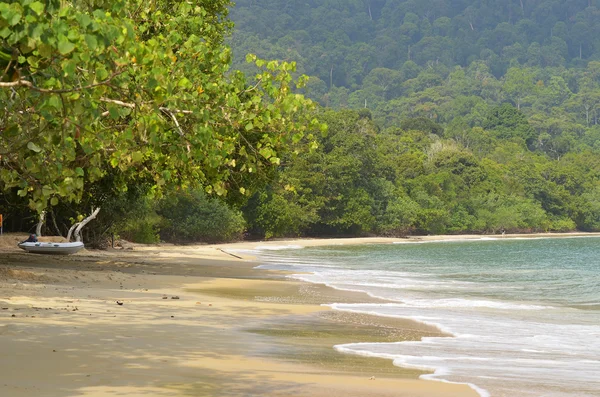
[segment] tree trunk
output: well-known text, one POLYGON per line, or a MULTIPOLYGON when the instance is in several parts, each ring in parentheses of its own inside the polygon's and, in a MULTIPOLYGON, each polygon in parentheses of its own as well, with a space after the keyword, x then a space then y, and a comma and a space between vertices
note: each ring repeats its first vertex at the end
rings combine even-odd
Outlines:
POLYGON ((81 234, 81 229, 88 223, 94 219, 95 219, 101 208, 99 207, 94 210, 94 208, 92 214, 79 223, 79 224, 75 229, 74 233, 75 241, 78 242, 82 241, 81 234))
POLYGON ((51 209, 50 215, 51 213, 51 219, 56 232, 58 236, 62 237, 62 233, 60 229, 57 224, 55 217, 55 216, 52 210, 51 209))
POLYGON ((46 211, 42 211, 40 214, 39 221, 36 227, 36 236, 41 237, 42 235, 42 227, 45 221, 46 213, 46 211))
POLYGON ((69 243, 71 241, 71 237, 73 232, 77 226, 79 226, 81 222, 78 222, 71 226, 69 230, 66 238, 69 243))
POLYGON ((589 113, 590 107, 586 106, 585 108, 586 114, 586 123, 589 128, 590 123, 589 120, 589 113))
POLYGON ((330 91, 333 87, 333 71, 334 67, 332 64, 330 71, 330 91))

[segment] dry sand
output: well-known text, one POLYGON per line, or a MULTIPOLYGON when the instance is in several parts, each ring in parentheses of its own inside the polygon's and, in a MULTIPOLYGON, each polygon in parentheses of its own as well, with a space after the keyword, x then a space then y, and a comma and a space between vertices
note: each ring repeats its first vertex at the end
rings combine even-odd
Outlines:
POLYGON ((361 294, 341 292, 326 287, 287 280, 280 273, 257 270, 251 258, 236 251, 264 245, 322 245, 406 242, 401 239, 359 239, 301 240, 177 247, 126 245, 124 249, 111 251, 85 251, 69 257, 26 254, 14 246, 26 235, 8 235, 0 238, 0 397, 38 396, 50 397, 85 396, 346 396, 478 396, 468 386, 418 380, 422 372, 394 367, 391 361, 358 357, 337 353, 331 346, 348 342, 414 340, 424 336, 444 336, 435 328, 404 320, 385 320, 336 312, 319 305, 332 302, 365 302, 373 299, 361 294))

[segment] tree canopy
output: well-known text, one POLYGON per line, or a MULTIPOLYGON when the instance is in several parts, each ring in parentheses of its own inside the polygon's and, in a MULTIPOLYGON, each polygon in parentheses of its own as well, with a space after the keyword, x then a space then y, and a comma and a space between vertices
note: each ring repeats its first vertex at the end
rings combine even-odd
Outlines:
POLYGON ((62 201, 80 201, 86 184, 96 182, 115 170, 121 175, 117 189, 125 190, 129 181, 147 181, 155 191, 169 185, 199 184, 221 195, 230 189, 243 192, 252 185, 253 176, 276 166, 282 153, 293 143, 312 138, 312 134, 322 128, 312 116, 313 103, 292 91, 303 84, 303 79, 295 81, 290 77, 296 65, 292 62, 263 61, 253 56, 247 58, 260 70, 251 86, 241 72, 229 71, 231 52, 222 40, 232 27, 227 17, 229 4, 228 0, 160 1, 122 0, 78 2, 53 0, 47 1, 18 0, 0 3, 0 187, 4 190, 16 188, 18 196, 27 198, 34 209, 41 211, 62 201))

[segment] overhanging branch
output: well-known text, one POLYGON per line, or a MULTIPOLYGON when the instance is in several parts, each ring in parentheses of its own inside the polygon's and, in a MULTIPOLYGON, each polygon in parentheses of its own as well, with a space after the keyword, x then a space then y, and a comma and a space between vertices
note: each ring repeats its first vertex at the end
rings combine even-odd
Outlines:
POLYGON ((185 135, 177 119, 173 113, 172 111, 165 107, 160 107, 159 110, 168 115, 172 119, 176 126, 178 130, 179 134, 182 138, 186 139, 188 153, 191 151, 190 144, 185 135))
POLYGON ((70 88, 71 89, 46 89, 38 87, 28 80, 22 79, 11 82, 0 82, 0 88, 13 88, 23 86, 42 93, 60 94, 74 92, 89 89, 108 84, 117 76, 123 73, 122 71, 116 71, 107 79, 101 82, 92 84, 86 86, 70 88))

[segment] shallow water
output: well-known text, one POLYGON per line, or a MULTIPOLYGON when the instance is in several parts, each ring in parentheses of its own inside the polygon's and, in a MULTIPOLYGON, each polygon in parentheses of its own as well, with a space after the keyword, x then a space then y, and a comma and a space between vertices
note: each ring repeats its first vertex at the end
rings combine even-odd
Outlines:
POLYGON ((297 246, 257 251, 266 268, 312 273, 293 276, 310 282, 321 283, 340 289, 360 291, 391 301, 386 304, 331 304, 337 310, 413 319, 434 325, 455 336, 451 338, 426 338, 420 342, 382 343, 358 343, 335 346, 339 351, 391 359, 396 365, 432 370, 432 379, 469 384, 483 396, 600 396, 600 238, 503 239, 302 248, 297 246))

